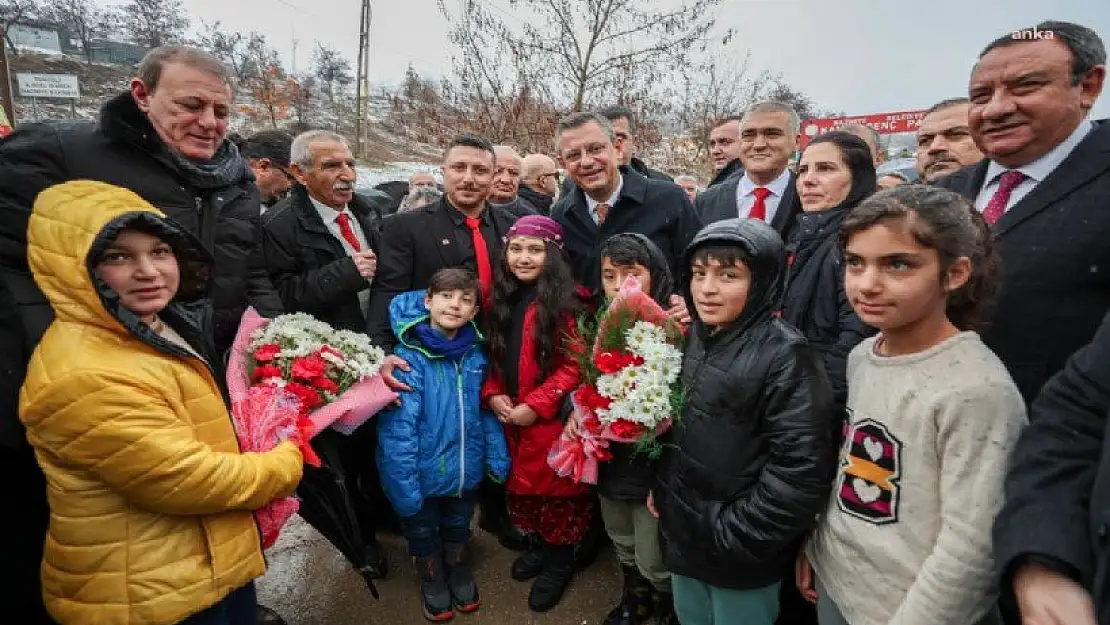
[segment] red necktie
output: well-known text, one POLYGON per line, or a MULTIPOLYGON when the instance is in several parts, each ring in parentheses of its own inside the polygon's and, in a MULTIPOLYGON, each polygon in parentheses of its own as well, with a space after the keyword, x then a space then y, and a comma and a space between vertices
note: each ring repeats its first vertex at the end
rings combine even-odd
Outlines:
POLYGON ((1009 202, 1012 191, 1017 186, 1027 177, 1022 172, 1015 170, 1010 170, 1003 173, 1000 178, 1000 182, 998 187, 985 208, 982 214, 988 224, 993 225, 1002 217, 1009 202))
POLYGON ((359 241, 350 224, 350 215, 346 212, 340 212, 336 219, 343 237, 353 250, 357 252, 361 250, 361 246, 359 241))
POLYGON ((603 202, 596 205, 595 210, 597 217, 599 227, 604 222, 607 217, 610 207, 608 204, 603 202))
POLYGON ((767 209, 765 200, 771 193, 770 189, 763 187, 757 187, 752 191, 756 199, 749 213, 748 217, 754 219, 766 221, 766 211, 767 209))
POLYGON ((478 277, 482 290, 482 298, 484 303, 488 299, 492 285, 492 271, 485 239, 480 230, 481 219, 476 217, 465 217, 466 226, 471 230, 476 263, 478 271, 478 277))

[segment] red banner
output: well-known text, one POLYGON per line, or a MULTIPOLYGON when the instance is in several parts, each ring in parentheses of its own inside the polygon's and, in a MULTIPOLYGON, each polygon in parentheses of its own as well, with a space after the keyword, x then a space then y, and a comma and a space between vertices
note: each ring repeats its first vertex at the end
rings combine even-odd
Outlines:
POLYGON ((810 140, 822 133, 835 129, 846 124, 856 123, 865 124, 875 129, 880 135, 915 132, 925 114, 924 110, 874 114, 859 116, 850 116, 807 120, 802 123, 800 148, 804 148, 810 140))

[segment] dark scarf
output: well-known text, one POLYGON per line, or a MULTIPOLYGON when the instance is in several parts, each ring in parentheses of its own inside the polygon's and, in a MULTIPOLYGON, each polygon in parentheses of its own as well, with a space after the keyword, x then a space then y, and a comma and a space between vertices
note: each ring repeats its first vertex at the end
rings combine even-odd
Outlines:
POLYGON ((477 341, 477 334, 473 324, 469 323, 460 328, 453 339, 449 339, 439 330, 432 327, 429 321, 420 321, 413 329, 419 342, 429 351, 434 354, 443 356, 454 361, 461 360, 469 351, 477 341))
POLYGON ((232 142, 225 139, 211 160, 200 161, 186 158, 171 149, 164 149, 170 161, 177 170, 181 172, 195 189, 206 190, 225 188, 238 183, 247 176, 247 163, 241 156, 237 147, 232 142))
POLYGON ((554 202, 554 197, 544 194, 533 189, 526 184, 522 183, 519 188, 518 192, 518 196, 535 207, 540 214, 549 215, 551 207, 554 202))

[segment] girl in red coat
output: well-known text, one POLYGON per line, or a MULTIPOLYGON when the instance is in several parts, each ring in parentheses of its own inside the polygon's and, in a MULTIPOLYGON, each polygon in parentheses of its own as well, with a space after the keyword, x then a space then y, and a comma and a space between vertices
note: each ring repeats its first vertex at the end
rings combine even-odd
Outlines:
POLYGON ((534 579, 529 598, 529 608, 540 613, 557 605, 573 575, 574 546, 583 538, 594 510, 588 486, 558 476, 547 464, 548 453, 565 426, 560 418, 565 398, 579 385, 580 371, 571 349, 578 344, 575 315, 585 307, 585 294, 575 286, 563 248, 563 229, 552 219, 542 216, 525 216, 509 230, 497 268, 489 321, 491 372, 483 388, 483 398, 505 426, 512 464, 507 484, 509 512, 516 527, 537 537, 530 549, 513 563, 512 576, 519 581, 534 579))

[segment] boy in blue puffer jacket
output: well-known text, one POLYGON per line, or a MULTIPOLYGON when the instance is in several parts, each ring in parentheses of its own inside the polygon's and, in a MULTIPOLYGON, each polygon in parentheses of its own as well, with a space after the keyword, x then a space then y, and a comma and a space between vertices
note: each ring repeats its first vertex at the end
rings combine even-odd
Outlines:
POLYGON ((489 364, 480 344, 482 338, 473 321, 478 308, 479 280, 466 269, 448 268, 434 273, 427 290, 398 294, 390 304, 391 325, 399 341, 395 353, 411 365, 410 371, 398 371, 395 376, 413 390, 401 392, 400 405, 379 415, 379 440, 377 454, 384 492, 402 519, 410 553, 414 556, 421 579, 421 594, 424 616, 431 621, 451 620, 455 611, 474 612, 480 605, 478 592, 466 560, 476 489, 486 474, 502 482, 509 471, 509 456, 501 424, 491 412, 479 409, 480 391, 489 364))

